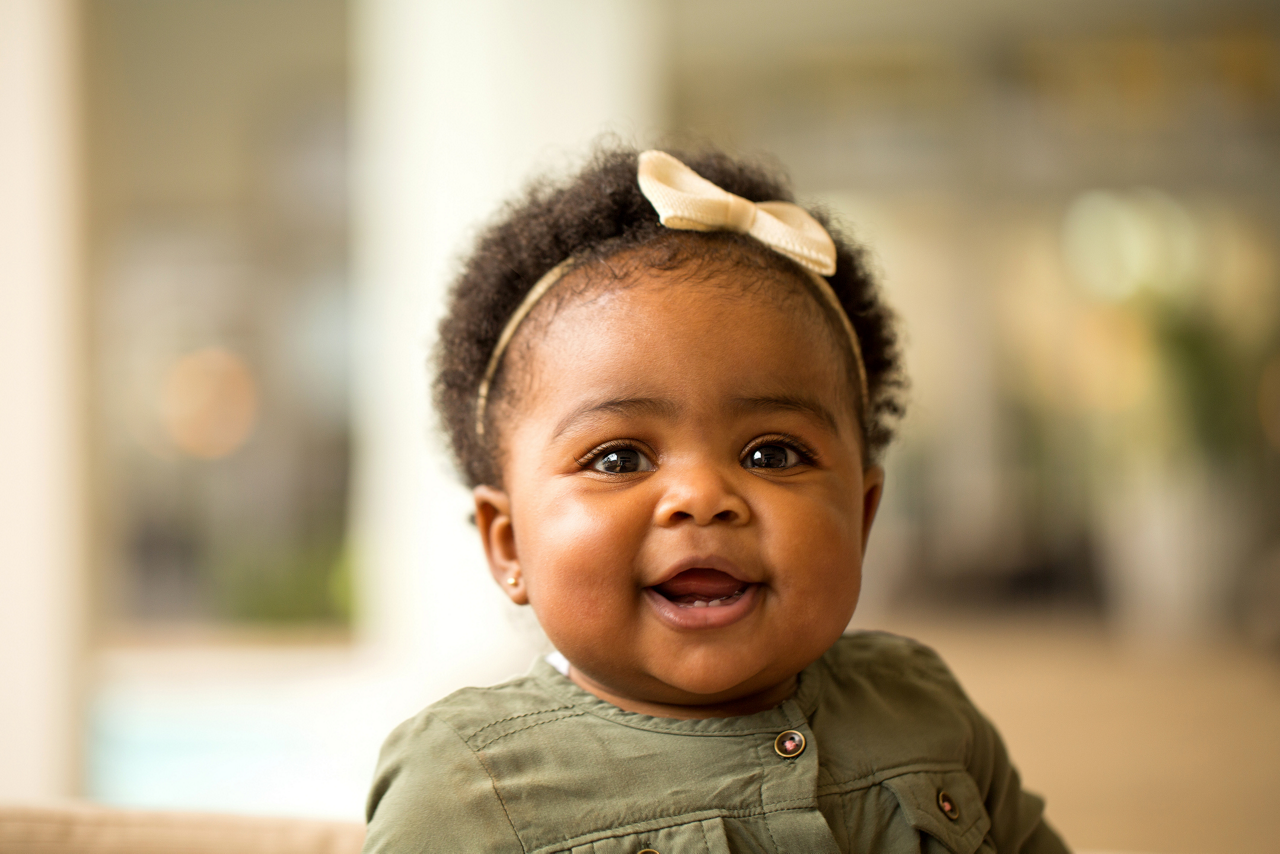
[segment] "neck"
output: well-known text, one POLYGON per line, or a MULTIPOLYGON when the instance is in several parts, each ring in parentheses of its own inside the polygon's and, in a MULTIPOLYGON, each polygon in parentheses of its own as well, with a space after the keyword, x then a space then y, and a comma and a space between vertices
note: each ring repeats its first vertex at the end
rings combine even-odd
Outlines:
POLYGON ((775 708, 794 694, 797 686, 797 677, 793 675, 783 682, 755 693, 740 697, 703 704, 697 703, 688 704, 664 703, 619 695, 591 678, 571 665, 568 676, 577 685, 597 697, 625 711, 657 717, 681 719, 702 719, 735 717, 752 714, 775 708))

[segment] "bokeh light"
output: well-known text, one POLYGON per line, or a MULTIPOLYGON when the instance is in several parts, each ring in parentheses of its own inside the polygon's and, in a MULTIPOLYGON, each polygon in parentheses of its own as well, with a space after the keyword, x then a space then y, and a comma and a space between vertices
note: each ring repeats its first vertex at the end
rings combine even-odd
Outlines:
POLYGON ((159 412, 168 437, 179 450, 193 457, 212 460, 228 456, 241 448, 250 436, 257 420, 259 403, 257 385, 248 364, 237 354, 219 347, 208 347, 187 354, 176 360, 166 371, 160 397, 159 412))
POLYGON ((1070 269, 1089 291, 1103 299, 1122 300, 1132 296, 1145 286, 1183 296, 1203 273, 1202 242, 1196 223, 1186 208, 1166 193, 1151 188, 1127 193, 1093 190, 1083 193, 1072 202, 1065 217, 1063 232, 1064 253, 1070 269))

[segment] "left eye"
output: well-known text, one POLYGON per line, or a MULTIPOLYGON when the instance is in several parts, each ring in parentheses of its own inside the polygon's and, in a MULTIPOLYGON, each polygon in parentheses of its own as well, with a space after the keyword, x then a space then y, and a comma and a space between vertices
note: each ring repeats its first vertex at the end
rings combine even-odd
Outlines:
POLYGON ((749 451, 743 465, 748 468, 780 469, 787 468, 797 465, 801 461, 799 455, 794 449, 778 444, 766 444, 749 451))

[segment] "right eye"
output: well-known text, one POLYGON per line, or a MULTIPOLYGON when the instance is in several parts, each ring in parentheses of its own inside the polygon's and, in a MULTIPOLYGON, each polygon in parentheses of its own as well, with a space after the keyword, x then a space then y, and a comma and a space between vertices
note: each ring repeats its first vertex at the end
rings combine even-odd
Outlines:
POLYGON ((603 451, 590 463, 590 468, 599 472, 611 474, 627 474, 654 470, 654 465, 642 452, 634 448, 616 448, 603 451))

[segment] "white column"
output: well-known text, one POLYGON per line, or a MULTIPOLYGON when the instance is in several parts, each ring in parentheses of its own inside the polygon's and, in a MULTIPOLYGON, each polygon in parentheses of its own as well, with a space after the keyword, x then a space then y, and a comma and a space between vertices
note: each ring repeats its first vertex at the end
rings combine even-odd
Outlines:
POLYGON ((69 795, 79 787, 79 680, 82 657, 82 512, 79 378, 78 221, 75 168, 74 4, 66 0, 0 0, 0 801, 37 799, 69 795))
POLYGON ((474 0, 360 0, 356 4, 356 165, 355 280, 359 334, 356 401, 357 448, 353 513, 366 636, 397 655, 428 701, 462 684, 490 682, 524 670, 537 650, 531 618, 516 613, 487 575, 476 533, 466 522, 471 500, 453 473, 430 406, 426 360, 455 260, 479 225, 534 172, 574 164, 602 131, 641 143, 658 129, 664 58, 660 52, 659 3, 636 0, 474 0))

